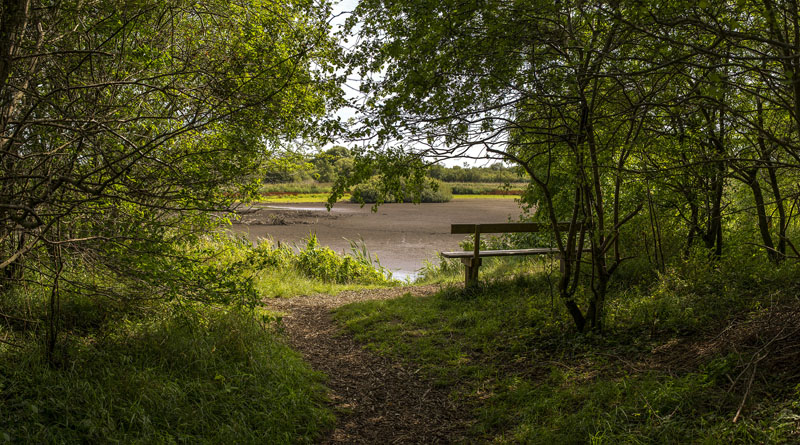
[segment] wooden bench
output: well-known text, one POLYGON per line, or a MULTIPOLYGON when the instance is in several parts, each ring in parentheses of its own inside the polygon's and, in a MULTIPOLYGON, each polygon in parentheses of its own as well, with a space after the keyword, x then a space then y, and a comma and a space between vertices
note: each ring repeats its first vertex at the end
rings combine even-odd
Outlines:
MULTIPOLYGON (((558 248, 539 248, 496 250, 480 250, 480 234, 485 233, 532 233, 549 230, 553 227, 549 224, 537 223, 491 223, 487 224, 451 224, 451 234, 474 234, 474 247, 473 251, 442 252, 441 255, 446 258, 460 258, 465 267, 465 287, 477 283, 478 277, 478 270, 482 263, 482 257, 521 256, 557 254, 561 263, 562 272, 564 268, 563 259, 558 248)), ((557 224, 560 230, 569 230, 569 223, 563 222, 557 224)))

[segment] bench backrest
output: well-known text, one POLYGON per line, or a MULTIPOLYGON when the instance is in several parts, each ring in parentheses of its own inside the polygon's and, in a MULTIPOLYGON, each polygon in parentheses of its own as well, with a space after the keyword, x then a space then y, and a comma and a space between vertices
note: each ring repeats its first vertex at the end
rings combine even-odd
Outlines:
MULTIPOLYGON (((479 233, 515 233, 548 231, 553 227, 548 223, 538 223, 532 222, 530 223, 499 223, 477 224, 451 224, 451 234, 472 234, 476 233, 476 228, 479 233)), ((569 230, 570 222, 560 222, 556 224, 560 230, 569 230)), ((583 229, 579 226, 578 231, 583 229)))

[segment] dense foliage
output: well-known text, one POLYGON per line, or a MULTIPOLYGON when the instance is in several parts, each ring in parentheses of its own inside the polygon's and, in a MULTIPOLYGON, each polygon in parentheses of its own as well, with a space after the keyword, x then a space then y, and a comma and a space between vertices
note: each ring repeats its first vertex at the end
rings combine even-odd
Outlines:
POLYGON ((357 159, 356 173, 362 164, 381 169, 388 175, 414 175, 413 156, 444 159, 462 155, 512 162, 525 172, 531 184, 523 199, 535 212, 534 218, 552 223, 553 239, 568 263, 560 279, 559 294, 579 330, 601 330, 611 279, 628 258, 648 255, 654 268, 662 270, 674 255, 687 255, 697 247, 708 250, 710 261, 748 244, 774 265, 800 256, 795 244, 800 191, 800 21, 795 0, 698 2, 465 1, 362 0, 350 22, 360 42, 349 55, 352 69, 360 74, 368 108, 353 136, 374 141, 357 159), (590 273, 590 287, 583 289, 581 275, 590 273), (570 221, 570 230, 558 230, 557 221, 570 221))
POLYGON ((439 202, 449 202, 452 198, 451 189, 449 185, 436 181, 426 180, 422 185, 422 187, 415 190, 407 187, 403 181, 398 190, 387 190, 385 183, 380 177, 374 177, 369 180, 354 187, 351 191, 351 196, 350 201, 357 203, 375 203, 412 202, 430 203, 439 202))
MULTIPOLYGON (((88 292, 117 298, 113 286, 102 285, 93 275, 115 274, 121 282, 134 283, 142 295, 161 295, 175 283, 190 289, 192 280, 181 281, 170 274, 179 246, 197 233, 220 223, 220 211, 230 208, 233 196, 254 196, 262 166, 279 164, 287 141, 323 139, 330 126, 321 119, 340 94, 332 66, 338 50, 329 35, 327 2, 312 0, 265 2, 260 0, 196 2, 177 0, 165 2, 50 2, 19 0, 2 3, 0 37, 0 292, 9 293, 17 286, 42 286, 51 292, 54 320, 61 299, 88 292), (87 275, 71 282, 59 279, 67 267, 84 268, 87 275)), ((56 344, 56 321, 49 339, 50 349, 56 344)))

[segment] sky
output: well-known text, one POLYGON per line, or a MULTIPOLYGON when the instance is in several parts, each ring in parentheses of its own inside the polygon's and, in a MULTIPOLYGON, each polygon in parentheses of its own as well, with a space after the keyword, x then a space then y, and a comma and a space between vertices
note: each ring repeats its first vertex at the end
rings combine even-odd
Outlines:
MULTIPOLYGON (((331 22, 333 33, 340 31, 346 19, 355 8, 359 0, 341 0, 339 1, 333 0, 333 11, 334 17, 331 22)), ((467 165, 472 166, 484 166, 494 162, 482 161, 476 161, 471 159, 461 158, 445 160, 442 164, 446 166, 455 166, 453 165, 463 166, 467 165)), ((357 78, 349 78, 344 87, 345 94, 348 99, 354 99, 358 97, 359 82, 357 78)), ((337 114, 343 121, 351 118, 356 117, 355 110, 351 108, 345 108, 340 110, 337 114)), ((347 145, 345 142, 330 144, 332 145, 347 145)))
MULTIPOLYGON (((333 13, 334 17, 331 22, 332 28, 332 32, 336 33, 341 31, 345 21, 358 3, 358 0, 342 0, 338 2, 334 0, 333 9, 333 13)), ((359 83, 357 78, 350 78, 343 87, 347 98, 352 99, 358 97, 358 91, 359 83)), ((353 108, 346 108, 339 111, 338 115, 344 120, 348 119, 355 116, 353 108)))

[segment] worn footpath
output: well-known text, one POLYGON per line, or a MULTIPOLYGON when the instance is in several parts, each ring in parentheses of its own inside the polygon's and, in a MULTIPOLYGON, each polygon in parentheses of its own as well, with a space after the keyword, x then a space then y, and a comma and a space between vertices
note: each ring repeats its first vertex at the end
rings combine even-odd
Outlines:
POLYGON ((445 443, 462 442, 466 423, 464 410, 451 401, 445 390, 436 387, 419 373, 415 367, 400 363, 367 350, 333 321, 330 311, 342 305, 359 301, 396 298, 407 293, 420 297, 435 293, 440 287, 433 285, 343 292, 335 296, 319 295, 270 300, 267 304, 269 308, 286 314, 283 320, 288 343, 301 353, 314 369, 326 374, 329 397, 337 415, 337 426, 322 443, 404 443, 445 443))

